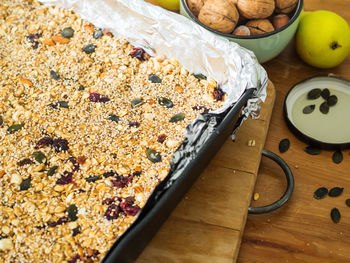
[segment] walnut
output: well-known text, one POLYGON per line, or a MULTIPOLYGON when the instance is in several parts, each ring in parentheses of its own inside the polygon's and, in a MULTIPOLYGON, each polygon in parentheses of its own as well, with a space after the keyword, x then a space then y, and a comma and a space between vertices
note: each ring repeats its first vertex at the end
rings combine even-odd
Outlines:
POLYGON ((251 35, 250 31, 248 27, 244 25, 240 25, 242 26, 239 26, 234 30, 233 35, 246 36, 247 36, 251 35))
POLYGON ((275 0, 276 4, 276 12, 280 13, 284 13, 286 14, 291 12, 296 6, 298 2, 298 0, 275 0))
POLYGON ((208 26, 214 29, 224 33, 231 33, 234 29, 236 25, 239 18, 239 14, 234 4, 229 0, 207 0, 204 5, 201 9, 198 17, 199 21, 208 26))
POLYGON ((266 18, 270 16, 271 16, 275 8, 275 1, 273 0, 237 0, 237 6, 240 13, 240 14, 246 18, 251 19, 259 19, 266 18))
POLYGON ((256 35, 263 34, 265 33, 274 31, 274 28, 270 21, 267 19, 259 19, 255 20, 251 20, 245 25, 249 28, 251 35, 256 35))
POLYGON ((287 15, 283 14, 279 14, 279 15, 274 16, 272 22, 275 29, 277 29, 287 24, 290 20, 290 19, 287 15))
POLYGON ((187 2, 188 6, 191 11, 193 15, 197 17, 199 13, 201 8, 202 8, 206 1, 207 0, 187 0, 187 2))

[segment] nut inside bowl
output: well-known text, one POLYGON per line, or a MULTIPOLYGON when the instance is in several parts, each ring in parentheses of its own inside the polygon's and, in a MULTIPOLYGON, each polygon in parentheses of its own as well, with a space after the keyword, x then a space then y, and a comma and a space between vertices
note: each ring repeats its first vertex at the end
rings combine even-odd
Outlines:
MULTIPOLYGON (((303 8, 303 0, 299 0, 294 10, 291 14, 289 22, 279 28, 269 32, 257 35, 234 35, 231 33, 224 33, 214 29, 200 22, 198 18, 192 13, 189 7, 187 0, 180 0, 180 13, 185 16, 189 18, 195 22, 208 30, 229 40, 235 42, 244 47, 254 52, 259 62, 262 63, 272 59, 281 53, 292 39, 297 29, 299 22, 301 12, 303 8)), ((236 1, 230 1, 236 3, 240 0, 236 1)))

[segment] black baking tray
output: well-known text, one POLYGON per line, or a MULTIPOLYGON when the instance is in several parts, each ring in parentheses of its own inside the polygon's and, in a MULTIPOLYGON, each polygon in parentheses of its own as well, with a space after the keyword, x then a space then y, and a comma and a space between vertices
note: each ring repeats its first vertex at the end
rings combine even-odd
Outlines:
POLYGON ((248 99, 252 98, 255 89, 247 89, 236 103, 224 113, 220 115, 218 123, 214 130, 199 149, 194 158, 186 166, 181 169, 181 176, 172 182, 171 186, 164 190, 169 182, 166 179, 158 185, 154 192, 150 197, 136 220, 122 236, 118 239, 107 253, 102 262, 107 263, 115 263, 120 262, 125 263, 134 262, 148 243, 153 237, 164 222, 197 178, 205 168, 212 158, 220 148, 227 138, 240 123, 242 118, 240 114, 248 99))

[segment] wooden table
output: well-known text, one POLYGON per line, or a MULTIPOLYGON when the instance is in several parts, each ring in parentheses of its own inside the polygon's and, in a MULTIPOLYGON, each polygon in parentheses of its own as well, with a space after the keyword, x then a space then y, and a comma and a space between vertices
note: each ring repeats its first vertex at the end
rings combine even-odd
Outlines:
MULTIPOLYGON (((277 152, 279 141, 284 138, 289 138, 291 142, 290 150, 282 155, 291 167, 295 177, 296 186, 292 199, 282 208, 277 211, 264 215, 249 215, 247 221, 240 252, 237 263, 268 263, 295 262, 299 263, 308 262, 350 262, 350 208, 345 206, 345 199, 350 198, 350 160, 349 151, 344 152, 344 161, 340 164, 334 164, 331 159, 332 152, 324 152, 318 156, 307 155, 303 150, 306 145, 297 139, 288 129, 283 118, 283 103, 285 95, 293 84, 310 76, 331 73, 350 79, 350 56, 340 66, 329 70, 322 70, 310 67, 301 61, 295 51, 294 42, 292 42, 283 53, 273 60, 263 65, 276 88, 276 100, 265 148, 277 152), (326 198, 322 200, 313 200, 313 193, 320 185, 329 187, 340 186, 345 188, 343 195, 337 198, 326 198), (330 210, 334 207, 338 207, 343 215, 340 224, 333 224, 330 219, 330 210)), ((252 204, 257 206, 271 203, 282 195, 285 188, 285 178, 281 176, 281 170, 271 161, 263 158, 255 190, 260 194, 260 199, 252 204)), ((324 9, 336 12, 343 17, 350 23, 350 0, 304 0, 304 9, 308 11, 324 9)))

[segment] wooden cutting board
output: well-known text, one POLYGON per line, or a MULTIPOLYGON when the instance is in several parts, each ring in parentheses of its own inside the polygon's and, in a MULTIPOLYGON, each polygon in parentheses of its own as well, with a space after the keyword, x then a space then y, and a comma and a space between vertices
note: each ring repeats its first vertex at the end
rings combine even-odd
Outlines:
POLYGON ((261 152, 264 146, 275 98, 275 90, 273 84, 269 81, 268 90, 268 96, 266 102, 262 104, 261 115, 259 119, 249 119, 240 127, 235 143, 229 137, 224 145, 194 184, 190 190, 160 229, 157 234, 145 249, 136 262, 141 263, 171 263, 180 262, 217 263, 236 262, 247 216, 247 209, 251 202, 253 192, 261 159, 261 152), (248 140, 255 140, 255 147, 248 147, 248 140))

